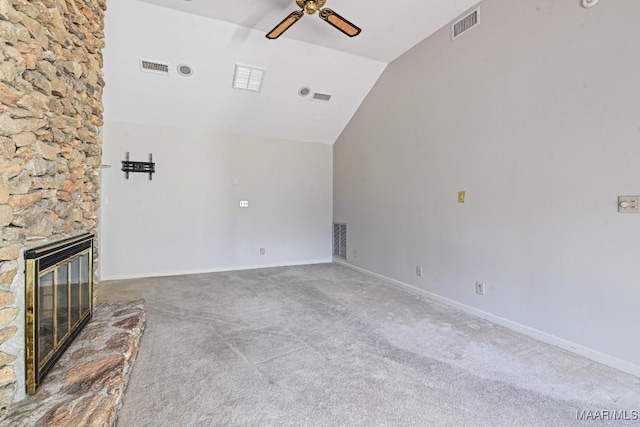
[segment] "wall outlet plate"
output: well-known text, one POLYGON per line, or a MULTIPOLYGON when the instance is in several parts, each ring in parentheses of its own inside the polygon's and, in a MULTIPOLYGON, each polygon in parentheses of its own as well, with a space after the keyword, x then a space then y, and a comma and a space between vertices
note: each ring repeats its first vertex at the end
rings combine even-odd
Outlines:
POLYGON ((485 285, 483 282, 477 281, 475 282, 476 294, 484 296, 485 294, 485 285))
POLYGON ((458 203, 465 203, 466 193, 464 190, 460 190, 459 192, 458 190, 458 203))
POLYGON ((416 266, 416 276, 421 277, 422 277, 422 272, 423 274, 422 267, 420 266, 416 266))
POLYGON ((249 206, 249 202, 245 200, 241 200, 239 204, 240 207, 243 208, 248 208, 249 206))
POLYGON ((618 196, 618 212, 623 213, 640 213, 640 196, 618 196))

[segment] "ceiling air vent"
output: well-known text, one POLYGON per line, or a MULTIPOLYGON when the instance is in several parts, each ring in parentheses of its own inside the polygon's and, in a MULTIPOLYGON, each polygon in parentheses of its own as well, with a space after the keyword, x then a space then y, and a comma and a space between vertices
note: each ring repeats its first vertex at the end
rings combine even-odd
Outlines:
POLYGON ((261 90, 262 83, 266 69, 246 65, 236 64, 236 67, 233 84, 233 88, 258 92, 261 90))
POLYGON ((312 98, 312 100, 322 102, 329 102, 332 96, 333 95, 315 92, 314 91, 312 98))
POLYGON ((456 22, 452 24, 451 28, 452 36, 452 40, 454 40, 458 37, 478 24, 480 18, 479 7, 461 19, 456 22))
POLYGON ((164 75, 169 75, 169 65, 167 64, 161 63, 140 59, 140 71, 164 75))

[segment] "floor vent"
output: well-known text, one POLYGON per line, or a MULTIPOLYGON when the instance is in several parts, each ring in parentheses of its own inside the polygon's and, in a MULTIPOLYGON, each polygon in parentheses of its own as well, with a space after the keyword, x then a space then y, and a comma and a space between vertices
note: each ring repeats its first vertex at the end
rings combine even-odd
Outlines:
POLYGON ((473 11, 461 19, 451 25, 452 40, 454 40, 461 35, 472 28, 479 24, 480 14, 478 8, 473 11))
POLYGON ((347 225, 340 223, 333 223, 333 256, 338 258, 347 259, 347 225))
POLYGON ((312 100, 322 102, 329 102, 332 96, 333 95, 315 92, 314 93, 312 97, 312 100))
POLYGON ((161 63, 140 59, 140 70, 144 72, 148 72, 157 74, 168 75, 169 73, 169 65, 167 64, 161 63))

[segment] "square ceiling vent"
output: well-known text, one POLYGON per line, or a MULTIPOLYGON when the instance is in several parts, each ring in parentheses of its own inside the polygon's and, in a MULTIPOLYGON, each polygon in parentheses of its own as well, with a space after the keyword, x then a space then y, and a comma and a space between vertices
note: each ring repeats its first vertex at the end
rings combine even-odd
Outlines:
POLYGON ((259 92, 260 91, 266 69, 247 65, 237 64, 236 65, 235 73, 232 88, 237 89, 259 92))

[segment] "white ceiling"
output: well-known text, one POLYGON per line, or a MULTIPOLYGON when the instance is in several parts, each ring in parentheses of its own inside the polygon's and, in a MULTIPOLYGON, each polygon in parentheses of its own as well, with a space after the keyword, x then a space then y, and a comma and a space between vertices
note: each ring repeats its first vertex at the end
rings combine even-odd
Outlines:
POLYGON ((355 39, 347 37, 315 16, 306 16, 276 41, 265 39, 265 34, 297 7, 292 0, 110 0, 106 18, 104 60, 106 87, 104 97, 106 120, 195 129, 322 143, 334 143, 386 67, 388 63, 472 6, 478 0, 398 0, 375 6, 363 0, 329 0, 326 5, 364 29, 355 39), (256 93, 231 89, 235 63, 254 65, 267 69, 261 93, 256 93), (170 76, 162 76, 139 72, 140 58, 170 64, 170 76), (314 102, 297 94, 302 86, 333 95, 330 104, 314 102), (183 63, 192 66, 195 73, 190 77, 181 77, 174 68, 183 63))
MULTIPOLYGON (((329 7, 364 30, 360 35, 352 39, 344 35, 320 19, 317 15, 306 16, 287 31, 284 36, 294 39, 389 63, 471 7, 480 0, 396 0, 390 1, 354 0, 327 0, 325 7, 329 7)), ((246 28, 252 28, 267 33, 291 12, 299 9, 293 0, 141 0, 149 3, 236 24, 246 28)))

